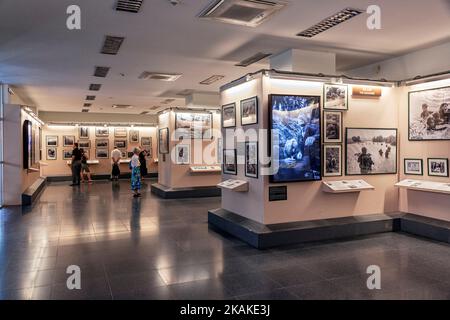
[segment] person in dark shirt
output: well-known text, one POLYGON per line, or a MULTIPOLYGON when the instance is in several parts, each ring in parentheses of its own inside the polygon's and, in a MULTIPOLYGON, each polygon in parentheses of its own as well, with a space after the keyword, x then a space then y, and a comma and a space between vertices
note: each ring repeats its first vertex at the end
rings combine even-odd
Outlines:
POLYGON ((148 175, 147 163, 146 159, 147 153, 141 146, 141 150, 142 150, 139 154, 139 158, 141 174, 142 178, 143 178, 148 175))
POLYGON ((72 162, 71 166, 72 172, 72 182, 71 186, 78 186, 80 185, 81 167, 82 154, 80 149, 78 147, 78 143, 74 143, 74 148, 72 152, 72 162))

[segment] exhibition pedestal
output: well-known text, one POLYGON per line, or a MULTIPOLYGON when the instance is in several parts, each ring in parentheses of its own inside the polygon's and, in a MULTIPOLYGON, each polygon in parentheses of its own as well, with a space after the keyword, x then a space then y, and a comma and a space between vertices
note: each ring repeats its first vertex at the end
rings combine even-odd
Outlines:
POLYGON ((406 179, 394 185, 397 187, 402 188, 404 189, 418 191, 435 193, 450 194, 450 183, 444 183, 429 181, 420 180, 416 180, 406 179))
POLYGON ((221 197, 221 189, 217 188, 216 186, 206 187, 175 188, 170 188, 157 183, 151 185, 151 192, 156 195, 164 199, 174 199, 191 198, 214 197, 221 197))
POLYGON ((329 193, 348 193, 365 191, 370 190, 375 190, 375 187, 369 184, 363 180, 345 180, 341 181, 324 181, 322 187, 322 191, 329 193))

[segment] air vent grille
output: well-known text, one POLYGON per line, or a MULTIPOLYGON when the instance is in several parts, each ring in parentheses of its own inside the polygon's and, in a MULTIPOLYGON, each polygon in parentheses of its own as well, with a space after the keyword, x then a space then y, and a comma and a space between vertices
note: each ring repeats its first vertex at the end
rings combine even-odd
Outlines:
POLYGON ((346 8, 331 16, 325 19, 319 23, 297 34, 297 36, 311 38, 336 26, 364 12, 360 9, 346 8))
POLYGON ((86 103, 82 106, 85 108, 88 108, 92 106, 92 103, 86 103))
POLYGON ((130 109, 134 107, 131 105, 116 104, 112 106, 115 109, 130 109))
POLYGON ((168 98, 170 99, 167 99, 161 102, 161 104, 169 104, 175 101, 177 99, 168 98))
POLYGON ((110 36, 106 36, 105 41, 103 47, 101 51, 102 54, 116 55, 118 52, 125 38, 123 37, 110 36))
POLYGON ((100 77, 105 78, 107 76, 110 69, 109 67, 101 67, 97 66, 96 68, 95 66, 94 76, 96 77, 100 77))
POLYGON ((161 81, 172 82, 178 80, 182 75, 182 74, 162 73, 143 71, 139 77, 139 79, 148 80, 156 80, 161 81))
POLYGON ((221 80, 225 78, 225 76, 223 75, 214 75, 200 82, 200 84, 205 85, 211 85, 211 84, 221 80))
POLYGON ((145 112, 141 112, 140 115, 149 115, 150 113, 150 111, 143 111, 145 112))
POLYGON ((86 100, 90 101, 94 101, 96 98, 96 96, 92 95, 88 95, 87 97, 86 95, 86 100))
POLYGON ((260 52, 244 60, 237 64, 236 65, 236 66, 243 67, 247 67, 268 57, 272 55, 271 53, 264 53, 260 52))
POLYGON ((82 109, 82 112, 85 113, 89 112, 91 110, 87 109, 82 109))
POLYGON ((101 89, 102 85, 100 84, 90 84, 89 89, 91 91, 99 91, 101 89))
POLYGON ((144 0, 119 0, 117 3, 116 10, 119 11, 123 11, 135 13, 138 13, 142 5, 143 1, 144 0))

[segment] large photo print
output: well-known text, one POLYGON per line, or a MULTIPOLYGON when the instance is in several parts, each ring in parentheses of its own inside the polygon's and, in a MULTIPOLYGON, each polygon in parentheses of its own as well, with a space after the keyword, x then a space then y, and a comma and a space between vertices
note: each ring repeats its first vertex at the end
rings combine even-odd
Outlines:
POLYGON ((409 94, 409 140, 417 141, 430 140, 450 140, 450 111, 449 107, 450 101, 450 87, 442 88, 421 91, 411 92, 409 94))
POLYGON ((279 170, 269 177, 271 182, 283 182, 310 181, 321 180, 321 135, 320 96, 270 95, 270 109, 272 136, 272 167, 279 170))
POLYGON ((346 139, 346 175, 362 175, 385 174, 397 174, 397 129, 379 129, 357 128, 347 128, 346 139))

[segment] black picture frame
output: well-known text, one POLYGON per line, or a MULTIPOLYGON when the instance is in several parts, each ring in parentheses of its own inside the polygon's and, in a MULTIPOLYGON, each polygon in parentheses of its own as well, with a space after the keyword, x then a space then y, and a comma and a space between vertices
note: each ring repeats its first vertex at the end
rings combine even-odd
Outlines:
POLYGON ((160 154, 169 154, 169 128, 160 128, 158 132, 159 151, 160 154), (165 132, 166 134, 166 138, 163 142, 162 137, 162 132, 165 132), (163 146, 165 147, 163 151, 163 146))
POLYGON ((232 175, 237 175, 238 171, 237 165, 238 167, 237 160, 237 150, 235 149, 224 149, 223 152, 223 161, 222 168, 223 174, 232 175), (234 157, 235 171, 228 171, 225 169, 226 161, 226 153, 228 152, 231 151, 234 153, 234 157))
POLYGON ((109 149, 103 148, 96 148, 95 151, 95 155, 96 159, 109 159, 109 149), (99 157, 99 151, 107 152, 105 153, 107 154, 103 157, 99 157))
POLYGON ((237 125, 236 105, 236 103, 230 103, 232 104, 223 105, 222 108, 222 128, 235 128, 237 125), (234 125, 230 126, 225 126, 224 121, 224 110, 230 108, 234 108, 234 125))
POLYGON ((398 152, 399 154, 398 145, 398 140, 399 142, 398 133, 398 129, 396 128, 359 128, 347 127, 345 133, 345 166, 345 175, 348 176, 365 176, 386 175, 393 175, 398 174, 398 152), (395 164, 395 172, 383 173, 358 174, 350 174, 348 171, 348 134, 349 130, 392 130, 396 132, 396 143, 395 164))
POLYGON ((59 147, 59 137, 55 135, 50 135, 46 136, 46 147, 59 147), (55 145, 49 144, 49 139, 55 140, 56 142, 56 144, 55 145))
POLYGON ((404 174, 407 175, 423 176, 424 174, 424 163, 423 159, 411 158, 404 158, 404 174), (420 161, 421 165, 421 173, 407 173, 407 169, 406 171, 407 165, 407 161, 420 161))
POLYGON ((323 177, 342 177, 343 175, 343 146, 340 144, 324 144, 323 147, 323 154, 322 158, 323 164, 322 163, 323 169, 323 177), (333 147, 339 147, 339 151, 340 155, 339 156, 339 174, 328 174, 326 170, 326 148, 331 148, 333 147))
POLYGON ((115 139, 114 142, 114 148, 117 149, 126 149, 128 145, 128 143, 126 139, 115 139))
POLYGON ((79 140, 82 140, 89 139, 90 135, 90 132, 89 127, 81 126, 80 126, 78 131, 79 135, 79 140), (87 134, 82 134, 85 133, 87 134))
POLYGON ((258 124, 259 120, 258 116, 259 110, 259 103, 258 98, 259 97, 256 96, 246 99, 240 101, 240 106, 241 122, 241 126, 246 126, 258 124), (243 107, 244 103, 249 102, 251 101, 254 101, 255 105, 255 115, 256 119, 255 122, 247 123, 244 124, 243 119, 243 113, 244 109, 243 107))
POLYGON ((343 115, 344 115, 342 111, 326 110, 324 110, 323 113, 323 122, 322 120, 323 126, 323 142, 326 143, 335 144, 344 142, 343 141, 343 132, 344 134, 343 127, 343 115), (339 133, 340 139, 338 140, 328 140, 327 137, 327 131, 326 133, 327 127, 327 117, 326 119, 327 114, 339 114, 340 119, 339 126, 339 133))
POLYGON ((342 84, 337 84, 325 83, 323 86, 323 110, 336 111, 348 111, 349 109, 349 90, 348 92, 349 87, 348 85, 342 84), (327 99, 326 96, 326 90, 328 86, 345 87, 346 97, 345 101, 346 107, 345 109, 341 108, 330 108, 326 106, 327 99))
POLYGON ((47 147, 46 150, 46 160, 50 161, 54 161, 58 159, 57 152, 58 152, 58 148, 56 147, 47 147), (52 148, 54 151, 54 157, 52 158, 50 158, 48 153, 52 148))
POLYGON ((272 115, 273 109, 272 111, 273 99, 275 97, 282 97, 287 96, 307 98, 312 98, 317 99, 319 106, 317 109, 318 115, 319 126, 319 130, 320 138, 318 142, 319 146, 319 154, 320 159, 319 160, 320 164, 319 175, 317 179, 315 178, 304 180, 306 179, 298 180, 289 180, 275 179, 274 175, 269 175, 269 182, 274 184, 281 183, 311 182, 322 181, 323 171, 322 163, 323 159, 321 144, 322 140, 322 121, 321 110, 322 100, 321 96, 311 95, 280 94, 269 94, 269 129, 268 146, 267 150, 268 150, 269 157, 272 157, 274 147, 272 141, 272 133, 274 129, 274 125, 272 115))
POLYGON ((449 177, 449 159, 447 158, 427 158, 427 160, 428 176, 433 177, 440 177, 444 178, 449 177), (442 160, 446 162, 446 175, 440 175, 432 174, 430 168, 430 162, 433 160, 442 160))
POLYGON ((450 86, 443 86, 445 87, 441 87, 429 89, 410 91, 408 94, 408 141, 414 142, 427 141, 450 141, 450 137, 446 139, 412 139, 411 136, 411 95, 417 93, 423 92, 440 90, 445 89, 450 89, 450 86))
POLYGON ((248 141, 246 142, 245 143, 245 176, 248 177, 256 179, 260 178, 259 177, 259 145, 257 141, 248 141), (248 174, 247 167, 248 169, 248 150, 247 146, 250 145, 255 145, 256 147, 256 174, 248 174))

